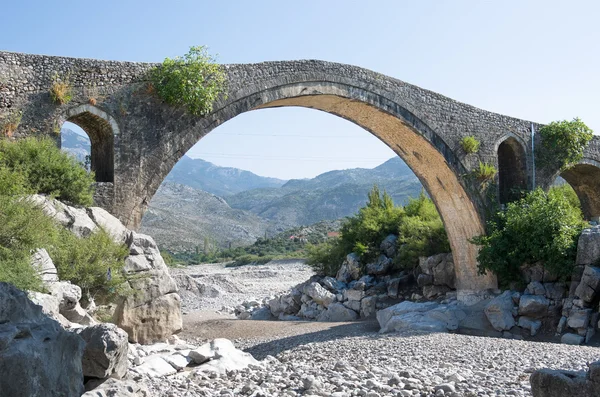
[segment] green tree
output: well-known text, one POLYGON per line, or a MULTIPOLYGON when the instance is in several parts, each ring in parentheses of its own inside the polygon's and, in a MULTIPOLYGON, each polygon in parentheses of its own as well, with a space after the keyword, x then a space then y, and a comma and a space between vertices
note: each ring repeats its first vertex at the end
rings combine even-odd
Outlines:
POLYGON ((173 59, 166 58, 161 66, 151 70, 150 78, 157 93, 167 104, 178 106, 185 106, 191 115, 202 116, 211 112, 215 101, 225 92, 226 75, 223 69, 215 61, 214 57, 208 54, 206 46, 195 46, 190 48, 189 52, 182 57, 177 57, 173 59))
POLYGON ((584 150, 593 137, 593 131, 578 118, 575 118, 571 121, 564 120, 553 122, 540 128, 539 133, 542 138, 541 144, 536 151, 536 154, 540 160, 539 164, 544 165, 556 165, 563 170, 582 159, 584 150))
POLYGON ((478 258, 480 272, 494 271, 502 283, 520 280, 520 267, 524 264, 542 263, 545 268, 556 275, 565 278, 570 275, 574 265, 578 238, 585 225, 580 209, 572 205, 572 201, 559 190, 547 193, 538 188, 518 201, 507 204, 506 210, 498 213, 495 220, 489 223, 487 235, 477 237, 472 241, 481 246, 478 258))

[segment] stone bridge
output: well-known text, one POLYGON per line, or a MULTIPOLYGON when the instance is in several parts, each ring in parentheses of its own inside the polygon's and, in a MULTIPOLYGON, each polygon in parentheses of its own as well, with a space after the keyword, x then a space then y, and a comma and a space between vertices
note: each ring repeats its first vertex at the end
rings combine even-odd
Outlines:
MULTIPOLYGON (((138 226, 150 200, 163 180, 180 158, 204 136, 224 122, 244 112, 256 109, 289 106, 298 106, 321 110, 352 121, 377 137, 399 155, 416 174, 434 201, 444 221, 454 256, 459 294, 466 298, 473 292, 496 286, 494 275, 479 276, 476 261, 477 248, 467 241, 472 237, 483 233, 486 218, 498 205, 510 201, 515 191, 531 189, 535 186, 548 187, 559 174, 559 170, 534 165, 533 143, 539 144, 538 124, 482 110, 387 76, 353 66, 313 60, 230 65, 224 66, 228 76, 228 96, 215 104, 213 112, 205 117, 192 117, 182 110, 165 105, 154 95, 145 74, 154 64, 91 60, 0 52, 0 123, 22 113, 22 119, 13 136, 50 135, 60 142, 60 126, 68 120, 82 127, 90 137, 92 146, 91 163, 97 179, 96 203, 118 216, 130 229, 138 226), (73 101, 58 106, 50 99, 49 88, 54 74, 70 81, 73 87, 73 101), (492 181, 483 181, 475 175, 480 162, 494 165, 499 171, 492 181), (460 143, 464 136, 475 136, 482 144, 477 154, 465 154, 460 143)), ((562 175, 576 190, 588 218, 600 216, 600 139, 594 139, 587 149, 583 161, 562 175)))

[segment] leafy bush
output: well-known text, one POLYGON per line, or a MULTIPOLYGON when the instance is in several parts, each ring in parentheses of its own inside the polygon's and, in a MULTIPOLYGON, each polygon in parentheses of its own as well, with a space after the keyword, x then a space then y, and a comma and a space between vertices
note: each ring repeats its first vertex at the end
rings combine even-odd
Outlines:
POLYGON ((418 265, 418 258, 421 256, 429 256, 441 253, 451 252, 450 246, 444 226, 442 221, 433 202, 422 193, 417 199, 411 199, 404 208, 406 215, 402 220, 399 228, 398 253, 395 259, 395 265, 404 268, 412 268, 418 265))
POLYGON ((235 267, 247 265, 252 264, 256 265, 260 264, 264 264, 269 262, 275 259, 274 257, 270 256, 245 255, 244 255, 238 257, 232 262, 226 265, 226 267, 235 267))
POLYGON ((497 173, 497 169, 492 165, 487 163, 483 163, 480 161, 477 169, 475 170, 475 174, 477 178, 481 181, 488 181, 494 178, 497 173))
POLYGON ((417 264, 419 256, 426 256, 449 251, 450 249, 443 224, 432 201, 422 193, 419 198, 410 200, 405 207, 395 207, 389 194, 383 193, 375 186, 369 194, 367 205, 359 210, 358 214, 345 220, 341 229, 341 236, 337 239, 318 245, 310 247, 308 251, 308 263, 317 273, 333 276, 337 273, 346 255, 352 252, 359 254, 363 266, 375 259, 380 253, 381 242, 390 234, 395 234, 399 236, 398 240, 399 250, 394 262, 397 267, 410 268, 417 264))
POLYGON ((56 72, 52 77, 52 82, 49 93, 53 102, 60 105, 69 103, 72 99, 72 87, 70 82, 68 76, 64 78, 60 78, 56 72))
POLYGON ((37 273, 30 265, 31 252, 35 249, 52 244, 56 239, 57 231, 54 222, 49 218, 37 207, 23 199, 18 200, 6 195, 0 195, 0 281, 8 282, 20 289, 42 291, 41 280, 37 273))
POLYGON ((80 287, 83 292, 101 301, 109 301, 117 295, 124 292, 123 284, 126 279, 123 271, 124 263, 124 258, 128 255, 128 251, 124 245, 115 243, 107 232, 100 230, 85 238, 79 238, 65 229, 60 229, 58 235, 59 237, 52 247, 48 250, 57 268, 60 280, 68 280, 80 287))
POLYGON ((593 131, 589 128, 578 118, 575 118, 571 121, 556 121, 542 127, 539 132, 542 138, 541 145, 538 146, 537 155, 541 164, 557 164, 561 169, 565 169, 582 159, 584 150, 593 137, 593 131))
POLYGON ((465 152, 467 154, 473 154, 478 152, 480 147, 480 141, 478 140, 473 136, 467 136, 463 138, 462 139, 460 143, 462 148, 465 152))
POLYGON ((93 201, 93 193, 94 175, 89 173, 72 157, 58 149, 54 142, 48 138, 29 138, 16 141, 0 140, 0 167, 14 173, 18 178, 23 179, 26 190, 35 193, 49 194, 61 199, 77 205, 91 205, 93 201))
POLYGON ((489 223, 487 235, 477 237, 472 241, 481 246, 478 258, 480 272, 494 271, 502 283, 520 280, 519 268, 524 264, 542 263, 545 268, 556 275, 564 278, 570 276, 575 260, 577 241, 582 230, 585 226, 580 209, 573 206, 570 198, 564 195, 562 189, 555 189, 547 193, 539 188, 518 201, 507 204, 506 210, 498 213, 495 220, 489 223))
POLYGON ((196 46, 191 48, 186 55, 174 59, 166 58, 161 66, 153 69, 150 73, 150 78, 157 94, 168 104, 178 106, 185 106, 191 114, 200 116, 211 113, 214 101, 225 91, 226 74, 220 66, 216 64, 214 58, 208 54, 206 46, 196 46))

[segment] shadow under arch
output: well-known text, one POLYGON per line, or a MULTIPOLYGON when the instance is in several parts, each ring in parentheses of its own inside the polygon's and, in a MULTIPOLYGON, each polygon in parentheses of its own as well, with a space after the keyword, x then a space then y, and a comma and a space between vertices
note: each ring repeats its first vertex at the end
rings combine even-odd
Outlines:
POLYGON ((497 145, 496 150, 498 161, 498 199, 500 204, 506 204, 520 198, 523 192, 527 190, 528 186, 527 179, 527 158, 526 151, 522 143, 511 134, 502 138, 497 145))
POLYGON ((118 127, 114 119, 105 112, 91 105, 85 104, 68 110, 66 116, 66 120, 75 124, 84 130, 90 139, 91 147, 91 170, 95 172, 96 181, 114 183, 115 166, 114 161, 114 137, 118 132, 118 127))
POLYGON ((483 275, 478 274, 477 258, 478 248, 468 240, 484 233, 483 219, 472 197, 467 192, 460 175, 467 175, 466 170, 444 140, 405 107, 383 96, 355 86, 327 81, 309 81, 271 87, 245 87, 230 95, 228 100, 221 107, 189 129, 178 134, 181 138, 179 147, 175 148, 176 154, 165 156, 167 160, 151 185, 151 191, 147 191, 146 197, 151 197, 175 164, 189 149, 214 128, 239 114, 257 109, 291 106, 310 108, 336 115, 357 124, 374 135, 387 145, 406 162, 419 179, 436 205, 444 223, 454 257, 457 286, 460 295, 466 301, 474 293, 497 286, 496 276, 491 274, 483 275))
POLYGON ((566 180, 576 193, 580 201, 583 214, 586 220, 597 219, 600 215, 600 162, 590 159, 584 158, 578 163, 559 174, 562 178, 566 180))

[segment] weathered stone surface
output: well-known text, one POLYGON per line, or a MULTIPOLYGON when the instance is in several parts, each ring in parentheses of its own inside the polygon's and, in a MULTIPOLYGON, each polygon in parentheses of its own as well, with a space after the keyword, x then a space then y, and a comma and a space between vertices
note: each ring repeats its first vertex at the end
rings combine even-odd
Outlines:
POLYGON ((369 296, 364 298, 363 298, 361 302, 360 317, 363 318, 369 318, 374 317, 376 313, 376 309, 377 297, 375 296, 369 296))
POLYGON ((328 306, 326 310, 322 311, 317 318, 317 321, 326 322, 342 322, 355 320, 358 318, 358 314, 354 311, 340 303, 333 303, 328 306))
POLYGON ((37 270, 40 275, 43 282, 54 282, 59 281, 56 268, 46 249, 36 249, 32 255, 31 260, 31 265, 37 270))
POLYGON ((417 303, 408 301, 403 302, 377 312, 376 316, 381 328, 380 333, 390 332, 404 330, 416 330, 438 332, 445 332, 458 329, 460 321, 466 317, 466 313, 459 308, 445 305, 440 305, 434 302, 417 303))
POLYGON ((533 295, 523 295, 520 299, 519 307, 518 311, 519 315, 531 317, 536 318, 540 318, 544 316, 548 313, 549 302, 548 299, 543 296, 533 295))
POLYGON ((438 285, 445 285, 452 289, 455 289, 455 272, 452 254, 439 254, 424 258, 419 258, 419 266, 424 274, 433 276, 433 284, 438 285))
POLYGON ((422 273, 417 276, 417 285, 420 287, 424 287, 429 285, 433 285, 434 279, 433 275, 429 274, 422 273))
POLYGON ((380 245, 380 249, 383 254, 389 258, 393 258, 396 254, 397 250, 397 242, 398 238, 395 234, 390 234, 384 239, 380 245))
POLYGON ((61 311, 74 309, 78 304, 82 296, 82 292, 80 287, 71 283, 67 281, 60 281, 62 282, 51 283, 46 286, 49 292, 59 300, 59 308, 61 311))
POLYGON ((541 282, 537 281, 533 281, 528 284, 528 285, 526 289, 525 294, 532 295, 538 295, 543 296, 547 293, 544 286, 541 282))
POLYGON ((127 356, 129 348, 127 333, 113 324, 106 323, 88 327, 77 331, 78 334, 86 343, 83 355, 82 362, 83 374, 88 377, 103 378, 107 378, 111 377, 119 379, 125 376, 128 366, 127 356))
POLYGON ((336 279, 342 282, 347 283, 353 280, 357 280, 360 276, 360 261, 358 255, 353 253, 347 255, 336 275, 336 279))
POLYGON ((539 320, 535 320, 531 318, 524 316, 520 316, 517 325, 522 328, 529 330, 531 336, 535 336, 541 327, 543 323, 539 320))
POLYGON ((30 301, 25 293, 6 283, 0 282, 0 375, 0 395, 14 397, 79 397, 83 392, 83 377, 81 363, 84 343, 80 337, 62 329, 58 323, 42 313, 42 309, 30 301))
POLYGON ((561 343, 573 345, 581 345, 584 341, 585 340, 584 336, 581 336, 576 334, 570 333, 565 333, 561 338, 561 343))
POLYGON ((543 284, 545 292, 545 296, 549 299, 559 301, 566 297, 566 287, 565 283, 559 282, 554 283, 545 283, 543 284))
MULTIPOLYGON (((119 380, 110 378, 106 380, 98 381, 92 381, 88 382, 93 389, 85 393, 80 397, 151 397, 150 391, 141 383, 131 380, 119 380)), ((86 388, 89 386, 86 383, 86 388)))
POLYGON ((515 308, 512 293, 511 291, 505 291, 504 293, 491 300, 486 306, 484 310, 486 316, 492 326, 498 331, 509 330, 515 325, 515 321, 513 315, 515 308))
POLYGON ((530 379, 533 397, 595 397, 600 395, 600 383, 592 382, 588 380, 584 372, 565 371, 546 369, 536 370, 531 376, 530 379))
POLYGON ((372 275, 382 275, 387 273, 392 266, 392 259, 391 259, 384 255, 380 255, 375 262, 367 264, 367 274, 372 275))
POLYGON ((87 209, 87 213, 93 222, 109 233, 114 240, 118 242, 125 243, 130 232, 117 218, 104 209, 99 207, 91 207, 87 209))
POLYGON ((304 293, 314 300, 318 304, 325 306, 323 307, 328 307, 331 303, 335 301, 336 298, 334 294, 328 291, 324 288, 317 282, 312 282, 304 287, 304 293))
POLYGON ((264 306, 252 312, 251 317, 252 320, 264 321, 268 321, 273 319, 270 309, 268 307, 264 306))
POLYGON ((144 358, 144 362, 140 365, 133 368, 134 372, 150 377, 162 377, 174 374, 178 371, 174 367, 163 359, 162 355, 154 355, 152 356, 144 358))
POLYGON ((201 348, 207 352, 210 357, 210 361, 206 362, 198 367, 196 371, 205 372, 214 372, 224 374, 228 371, 239 370, 243 369, 251 365, 260 365, 260 363, 249 354, 240 350, 236 349, 232 342, 227 339, 218 338, 201 347, 201 348))
POLYGON ((362 290, 350 289, 344 290, 343 295, 343 296, 345 300, 354 301, 359 301, 365 296, 365 292, 362 290))
POLYGON ((600 268, 586 265, 582 276, 581 281, 575 292, 575 296, 580 298, 586 302, 591 302, 597 296, 597 292, 600 288, 600 268))
POLYGON ((571 311, 567 321, 567 325, 572 328, 576 329, 581 328, 587 328, 590 323, 590 318, 592 311, 591 309, 582 309, 578 310, 574 309, 571 311))
POLYGON ((583 230, 578 241, 577 250, 576 264, 581 265, 592 265, 597 264, 600 259, 600 225, 583 230))
POLYGON ((445 285, 428 285, 423 287, 423 296, 428 299, 432 299, 445 294, 446 292, 451 291, 449 287, 445 285))

